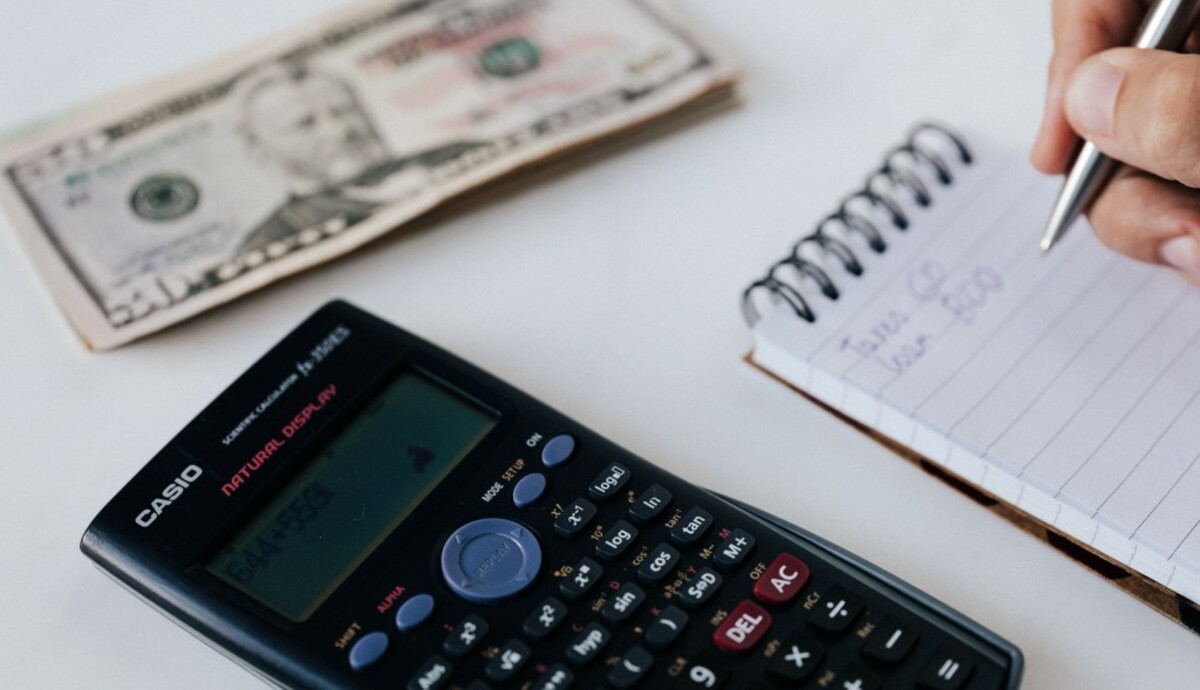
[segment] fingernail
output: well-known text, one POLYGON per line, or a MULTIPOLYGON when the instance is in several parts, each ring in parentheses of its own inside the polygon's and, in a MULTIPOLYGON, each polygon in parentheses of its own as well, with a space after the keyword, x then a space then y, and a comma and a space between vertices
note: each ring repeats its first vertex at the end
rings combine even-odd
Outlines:
POLYGON ((1114 127, 1114 117, 1117 97, 1125 75, 1124 71, 1111 64, 1102 58, 1093 58, 1083 63, 1072 77, 1067 89, 1066 108, 1073 124, 1081 129, 1081 134, 1086 135, 1112 136, 1115 132, 1114 127))
POLYGON ((1160 247, 1159 253, 1162 260, 1167 264, 1181 271, 1194 275, 1200 276, 1200 245, 1195 238, 1190 235, 1182 235, 1166 241, 1160 247))

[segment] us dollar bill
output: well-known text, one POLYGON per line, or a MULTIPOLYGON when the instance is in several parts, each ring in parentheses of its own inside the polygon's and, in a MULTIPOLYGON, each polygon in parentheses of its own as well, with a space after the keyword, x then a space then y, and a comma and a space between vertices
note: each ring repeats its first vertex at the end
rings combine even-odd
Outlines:
POLYGON ((427 0, 360 4, 249 49, 96 104, 0 153, 0 204, 57 300, 89 348, 114 348, 365 244, 446 202, 551 157, 677 114, 729 93, 737 72, 729 56, 669 0, 427 0))

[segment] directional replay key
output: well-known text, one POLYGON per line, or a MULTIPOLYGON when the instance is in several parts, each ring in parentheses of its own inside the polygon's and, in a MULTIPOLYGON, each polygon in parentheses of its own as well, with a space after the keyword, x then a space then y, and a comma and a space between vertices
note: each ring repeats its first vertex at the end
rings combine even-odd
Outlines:
POLYGON ((503 518, 484 518, 463 525, 447 539, 441 554, 441 568, 443 576, 450 589, 466 600, 478 603, 492 603, 516 594, 532 584, 540 568, 542 557, 540 545, 533 534, 518 523, 503 518))

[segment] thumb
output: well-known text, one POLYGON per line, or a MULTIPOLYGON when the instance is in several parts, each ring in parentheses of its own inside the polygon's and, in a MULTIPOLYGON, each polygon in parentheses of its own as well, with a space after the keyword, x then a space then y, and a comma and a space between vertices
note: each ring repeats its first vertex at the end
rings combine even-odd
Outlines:
POLYGON ((1120 48, 1105 51, 1089 58, 1072 75, 1065 92, 1065 111, 1071 126, 1109 156, 1132 166, 1192 187, 1200 187, 1200 56, 1131 48, 1120 48))

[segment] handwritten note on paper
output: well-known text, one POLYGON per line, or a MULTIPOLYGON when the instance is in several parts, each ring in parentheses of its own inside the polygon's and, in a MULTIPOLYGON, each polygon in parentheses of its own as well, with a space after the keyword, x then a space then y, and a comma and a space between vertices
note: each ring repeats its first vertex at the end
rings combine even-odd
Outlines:
POLYGON ((1187 595, 1200 598, 1200 569, 1200 291, 1162 268, 1132 261, 1104 248, 1087 228, 1077 228, 1047 256, 1038 251, 1038 240, 1058 185, 1032 173, 1023 160, 989 163, 985 162, 965 187, 947 192, 947 203, 932 210, 905 208, 914 217, 909 230, 891 234, 887 252, 866 262, 864 276, 842 285, 837 301, 824 305, 815 324, 791 320, 756 325, 756 351, 776 352, 771 369, 794 372, 791 378, 815 396, 898 441, 913 446, 1034 515, 1187 595))

